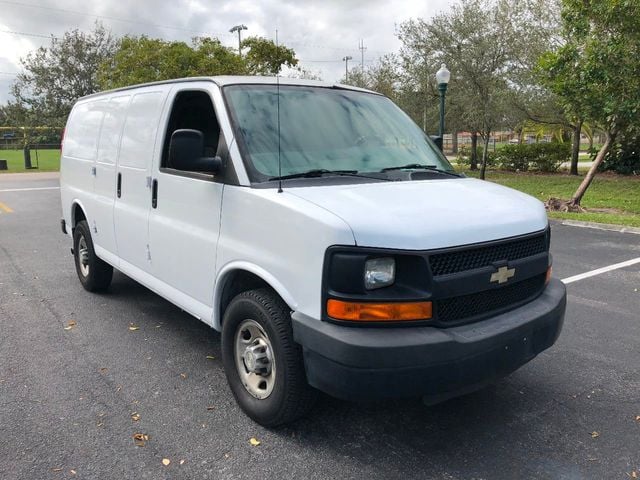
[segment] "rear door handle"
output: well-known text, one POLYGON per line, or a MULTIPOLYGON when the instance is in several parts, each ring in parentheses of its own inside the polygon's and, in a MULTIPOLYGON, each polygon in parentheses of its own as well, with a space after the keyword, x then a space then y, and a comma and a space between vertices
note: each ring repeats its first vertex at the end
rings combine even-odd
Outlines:
POLYGON ((119 172, 117 175, 117 197, 120 198, 121 196, 122 175, 120 172, 119 172))
POLYGON ((152 208, 157 208, 157 199, 158 187, 158 183, 157 179, 153 179, 152 186, 152 208))

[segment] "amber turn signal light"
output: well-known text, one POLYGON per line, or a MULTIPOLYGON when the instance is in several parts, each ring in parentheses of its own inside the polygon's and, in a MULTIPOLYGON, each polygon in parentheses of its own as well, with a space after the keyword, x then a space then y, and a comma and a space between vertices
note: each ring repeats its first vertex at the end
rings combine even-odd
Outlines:
POLYGON ((552 274, 552 268, 553 267, 549 266, 546 273, 545 284, 545 285, 548 284, 551 278, 552 274))
POLYGON ((406 321, 430 319, 432 316, 432 302, 385 303, 364 303, 348 302, 332 299, 327 300, 327 312, 330 317, 340 320, 359 321, 368 321, 372 322, 381 321, 406 321))

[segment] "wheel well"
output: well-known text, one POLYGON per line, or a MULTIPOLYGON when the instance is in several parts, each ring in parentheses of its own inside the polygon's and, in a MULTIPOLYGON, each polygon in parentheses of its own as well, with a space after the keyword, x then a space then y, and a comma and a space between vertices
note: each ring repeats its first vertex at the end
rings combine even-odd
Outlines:
POLYGON ((232 299, 239 294, 245 291, 252 290, 258 288, 266 287, 272 289, 268 283, 258 276, 250 272, 243 270, 237 270, 230 273, 226 279, 221 295, 219 312, 220 324, 222 324, 222 319, 227 308, 232 299))
POLYGON ((83 210, 82 209, 79 204, 75 203, 72 210, 72 216, 73 228, 75 228, 78 223, 83 220, 87 220, 83 210))

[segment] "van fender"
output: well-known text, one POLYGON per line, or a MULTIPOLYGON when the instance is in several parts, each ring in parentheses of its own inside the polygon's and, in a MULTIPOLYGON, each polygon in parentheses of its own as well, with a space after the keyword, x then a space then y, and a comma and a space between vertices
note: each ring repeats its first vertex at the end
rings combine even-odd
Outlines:
POLYGON ((71 229, 75 228, 76 222, 75 214, 76 206, 76 205, 79 206, 88 222, 89 221, 86 208, 81 200, 77 198, 76 198, 72 201, 71 205, 70 216, 71 222, 71 226, 70 224, 71 229))
POLYGON ((221 331, 221 327, 222 319, 220 313, 221 300, 225 285, 231 273, 240 270, 246 271, 255 275, 261 279, 279 295, 291 310, 296 310, 297 304, 290 292, 284 285, 265 269, 255 264, 244 261, 232 261, 220 269, 217 276, 214 289, 212 321, 212 326, 216 331, 221 331))

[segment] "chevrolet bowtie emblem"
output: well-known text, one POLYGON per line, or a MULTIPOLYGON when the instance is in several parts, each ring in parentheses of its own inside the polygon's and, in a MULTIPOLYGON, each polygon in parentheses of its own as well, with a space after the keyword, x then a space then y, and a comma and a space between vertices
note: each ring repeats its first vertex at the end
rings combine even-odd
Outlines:
POLYGON ((498 282, 498 284, 506 283, 510 278, 514 277, 515 273, 515 268, 510 269, 506 266, 504 266, 499 268, 496 272, 491 275, 490 282, 498 282))

